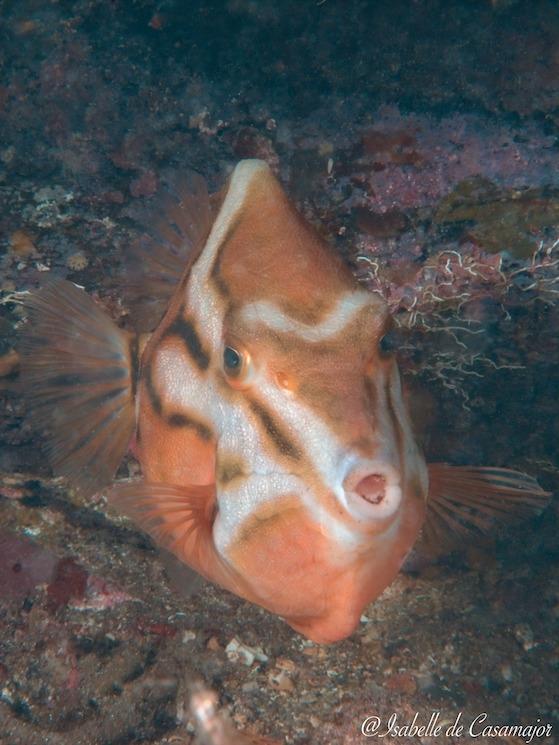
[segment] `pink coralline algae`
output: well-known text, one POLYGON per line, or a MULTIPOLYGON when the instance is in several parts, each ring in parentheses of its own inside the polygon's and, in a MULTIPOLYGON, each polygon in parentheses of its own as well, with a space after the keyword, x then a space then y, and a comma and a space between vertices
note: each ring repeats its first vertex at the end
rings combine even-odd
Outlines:
POLYGON ((2 590, 2 597, 4 601, 22 601, 25 597, 33 592, 38 585, 50 582, 54 575, 58 560, 55 554, 26 537, 8 531, 0 530, 0 586, 2 590))
POLYGON ((555 228, 559 223, 559 157, 554 138, 546 135, 534 124, 524 124, 522 130, 475 115, 455 115, 438 119, 425 115, 403 115, 396 109, 384 106, 372 118, 372 124, 361 131, 360 144, 339 164, 337 178, 349 181, 355 189, 345 205, 351 212, 353 226, 358 232, 354 258, 359 276, 371 289, 382 292, 393 312, 410 314, 400 320, 408 326, 423 325, 430 328, 435 324, 432 316, 446 311, 467 318, 475 304, 488 298, 507 307, 533 301, 534 296, 552 303, 557 300, 559 264, 555 228))
POLYGON ((521 130, 471 114, 457 114, 439 119, 425 115, 404 115, 392 107, 382 107, 372 118, 372 124, 362 131, 360 156, 353 175, 362 185, 366 193, 366 204, 372 210, 380 212, 433 206, 460 182, 481 175, 498 185, 516 189, 546 185, 559 186, 559 154, 555 146, 555 137, 545 135, 534 124, 524 123, 521 130))
POLYGON ((104 610, 134 599, 129 595, 97 576, 91 574, 71 557, 59 558, 50 550, 25 536, 0 529, 0 584, 3 601, 20 602, 37 592, 40 586, 46 586, 47 607, 50 613, 55 613, 60 609, 67 606, 81 610, 104 610))
POLYGON ((82 598, 85 592, 88 574, 86 570, 78 564, 70 557, 59 560, 56 566, 53 578, 47 587, 48 607, 52 611, 56 611, 61 607, 65 606, 74 598, 82 598))
POLYGON ((83 596, 70 602, 72 607, 81 610, 89 610, 100 611, 105 610, 129 601, 134 600, 134 598, 125 592, 120 590, 96 575, 89 575, 83 596))
MULTIPOLYGON (((539 334, 538 313, 555 313, 559 296, 559 151, 554 137, 548 135, 535 123, 523 123, 522 128, 473 114, 437 118, 422 114, 404 115, 394 108, 384 107, 370 117, 370 123, 359 130, 357 144, 337 151, 332 177, 338 194, 347 195, 339 212, 347 211, 344 232, 349 229, 351 256, 360 282, 386 299, 401 334, 400 359, 404 372, 440 383, 462 397, 464 408, 468 408, 472 379, 481 381, 489 370, 522 370, 526 361, 511 345, 487 344, 491 334, 513 334, 514 325, 509 322, 521 312, 530 313, 539 334)), ((531 361, 544 363, 550 353, 539 346, 529 351, 531 361)))

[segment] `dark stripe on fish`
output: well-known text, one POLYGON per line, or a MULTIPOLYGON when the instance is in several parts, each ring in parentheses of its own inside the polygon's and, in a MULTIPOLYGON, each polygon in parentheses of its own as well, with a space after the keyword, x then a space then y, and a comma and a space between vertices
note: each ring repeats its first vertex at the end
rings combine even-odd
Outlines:
POLYGON ((400 467, 402 467, 402 459, 404 456, 404 444, 403 435, 392 400, 390 386, 390 380, 388 377, 385 384, 385 396, 387 408, 396 440, 398 454, 400 462, 400 467))
MULTIPOLYGON (((52 407, 63 405, 69 401, 76 401, 76 392, 71 390, 66 391, 62 390, 58 392, 49 391, 48 395, 41 393, 36 397, 30 393, 30 400, 34 401, 34 404, 38 411, 47 411, 52 415, 52 407)), ((89 395, 79 400, 84 406, 79 408, 82 414, 86 406, 88 410, 98 408, 111 399, 123 394, 127 393, 127 386, 105 390, 96 395, 89 395)), ((51 422, 52 416, 49 416, 47 421, 51 422)))
POLYGON ((199 436, 205 440, 210 440, 214 434, 209 426, 193 417, 180 412, 165 413, 162 400, 155 387, 152 376, 151 365, 147 364, 143 372, 146 389, 152 408, 157 415, 162 418, 169 426, 179 428, 189 428, 194 429, 199 436))
POLYGON ((204 371, 208 369, 210 360, 209 354, 204 349, 200 338, 192 322, 189 320, 179 316, 168 328, 165 333, 165 338, 172 336, 178 336, 184 343, 190 356, 200 370, 204 371))
POLYGON ((131 394, 133 400, 136 394, 139 372, 139 351, 138 336, 135 334, 131 336, 129 344, 130 364, 131 394))
POLYGON ((246 478, 246 474, 245 467, 242 461, 233 458, 229 459, 225 458, 217 464, 216 473, 217 483, 223 487, 235 480, 242 478, 246 478))
POLYGON ((367 399, 366 404, 366 411, 373 412, 377 410, 378 404, 378 394, 376 389, 372 381, 369 377, 366 377, 364 381, 365 390, 367 399))
POLYGON ((221 263, 222 255, 228 243, 232 238, 237 228, 240 218, 236 218, 231 224, 221 242, 210 273, 210 276, 220 295, 226 299, 229 295, 229 289, 221 274, 221 263))
POLYGON ((296 460, 301 459, 302 455, 300 450, 297 446, 293 444, 265 407, 253 400, 249 400, 249 405, 252 411, 260 421, 266 433, 278 451, 283 455, 296 460))
POLYGON ((126 368, 120 366, 116 367, 110 367, 95 373, 88 372, 78 373, 65 373, 49 377, 45 377, 43 383, 50 388, 55 387, 63 388, 69 386, 85 386, 89 387, 93 384, 98 385, 98 384, 115 382, 127 378, 129 373, 126 368))
POLYGON ((211 428, 202 422, 186 414, 175 412, 165 417, 165 420, 169 426, 180 428, 192 428, 203 440, 210 440, 213 435, 211 428))
MULTIPOLYGON (((65 452, 61 458, 58 457, 58 448, 55 446, 50 448, 51 453, 57 460, 66 461, 75 453, 90 445, 96 438, 101 445, 105 444, 101 433, 114 419, 120 416, 121 412, 120 406, 114 406, 105 416, 97 427, 88 430, 80 439, 75 442, 72 447, 65 452)), ((123 394, 123 390, 118 389, 110 392, 103 396, 102 405, 123 394)), ((99 451, 98 447, 95 453, 99 451)))
POLYGON ((162 416, 163 408, 161 398, 158 393, 153 382, 151 364, 148 363, 143 370, 143 376, 147 392, 151 406, 154 411, 158 416, 162 416))

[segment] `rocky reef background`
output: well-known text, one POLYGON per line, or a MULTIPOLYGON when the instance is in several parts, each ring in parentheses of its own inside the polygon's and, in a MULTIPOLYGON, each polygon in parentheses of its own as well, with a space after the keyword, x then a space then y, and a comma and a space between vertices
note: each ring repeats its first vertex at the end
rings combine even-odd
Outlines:
MULTIPOLYGON (((493 724, 552 722, 555 733, 536 742, 557 742, 559 580, 556 502, 531 523, 505 530, 434 562, 418 549, 408 569, 366 613, 358 633, 328 649, 307 643, 275 618, 207 585, 187 600, 170 584, 152 544, 123 521, 106 514, 103 498, 85 503, 50 474, 18 394, 15 337, 23 319, 18 296, 48 273, 82 284, 119 322, 128 323, 129 311, 122 290, 122 250, 136 236, 130 217, 149 204, 165 172, 194 166, 217 188, 240 157, 261 157, 271 164, 300 208, 349 261, 364 285, 385 295, 395 316, 397 345, 419 436, 430 460, 508 466, 534 473, 546 489, 557 491, 559 426, 559 5, 553 0, 345 0, 238 0, 182 3, 177 0, 0 0, 0 730, 1 745, 119 745, 132 742, 191 743, 197 715, 189 707, 195 682, 216 692, 230 742, 362 743, 361 722, 368 714, 410 722, 416 710, 425 724, 434 710, 451 723, 460 710, 468 720, 485 711, 493 724)), ((465 737, 423 737, 392 737, 395 743, 462 743, 465 737)), ((135 471, 130 461, 120 473, 135 471)))

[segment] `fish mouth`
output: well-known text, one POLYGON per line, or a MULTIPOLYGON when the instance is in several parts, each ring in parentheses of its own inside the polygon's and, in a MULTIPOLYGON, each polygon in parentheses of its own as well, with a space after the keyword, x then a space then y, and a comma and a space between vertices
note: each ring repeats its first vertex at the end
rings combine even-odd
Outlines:
POLYGON ((384 463, 370 461, 372 462, 362 463, 351 470, 344 480, 343 487, 347 510, 357 519, 372 522, 383 522, 392 520, 399 510, 403 496, 400 476, 394 467, 384 463))
POLYGON ((378 474, 370 474, 361 479, 360 481, 354 488, 355 493, 371 504, 376 505, 380 504, 385 499, 387 485, 385 476, 378 474))

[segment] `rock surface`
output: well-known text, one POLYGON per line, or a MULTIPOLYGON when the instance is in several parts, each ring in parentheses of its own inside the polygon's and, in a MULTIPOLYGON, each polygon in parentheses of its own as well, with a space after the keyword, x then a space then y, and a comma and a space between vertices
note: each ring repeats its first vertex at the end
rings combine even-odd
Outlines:
MULTIPOLYGON (((205 736, 191 707, 193 690, 215 691, 214 708, 231 742, 349 745, 365 741, 360 727, 368 717, 426 724, 437 711, 443 734, 400 732, 391 743, 462 744, 465 737, 446 732, 460 712, 467 725, 484 711, 493 725, 552 723, 554 732, 533 742, 558 743, 559 603, 557 501, 540 517, 434 562, 419 545, 399 578, 367 612, 353 637, 332 647, 317 647, 294 633, 281 620, 207 584, 186 599, 167 578, 162 561, 147 538, 107 510, 102 499, 85 502, 52 478, 18 393, 14 339, 23 321, 17 294, 37 285, 45 274, 65 277, 85 287, 117 321, 130 323, 122 279, 122 249, 138 235, 128 217, 155 194, 161 177, 186 165, 199 169, 216 189, 240 157, 267 159, 299 207, 346 257, 365 286, 386 296, 396 320, 396 340, 419 436, 430 460, 512 466, 535 474, 545 488, 558 490, 559 226, 559 6, 553 1, 393 0, 389 3, 222 0, 200 3, 88 0, 44 3, 0 2, 0 407, 0 744, 5 745, 104 745, 193 743, 196 723, 200 742, 217 743, 205 736)), ((523 743, 505 733, 475 742, 523 743)), ((119 475, 133 474, 136 464, 129 458, 119 475)))

